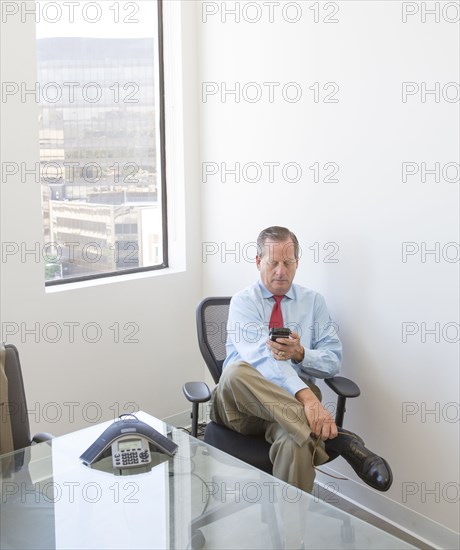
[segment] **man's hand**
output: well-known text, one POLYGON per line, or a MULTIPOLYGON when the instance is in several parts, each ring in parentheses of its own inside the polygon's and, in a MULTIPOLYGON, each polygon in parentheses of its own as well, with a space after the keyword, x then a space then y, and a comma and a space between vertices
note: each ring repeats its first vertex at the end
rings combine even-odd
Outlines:
POLYGON ((278 338, 276 341, 268 340, 267 344, 276 360, 293 360, 299 364, 304 358, 304 349, 300 342, 300 337, 296 332, 292 332, 290 338, 278 338))
POLYGON ((323 406, 311 389, 305 388, 295 394, 296 399, 302 403, 304 407, 306 417, 312 433, 323 440, 332 439, 338 436, 338 430, 332 415, 323 406))

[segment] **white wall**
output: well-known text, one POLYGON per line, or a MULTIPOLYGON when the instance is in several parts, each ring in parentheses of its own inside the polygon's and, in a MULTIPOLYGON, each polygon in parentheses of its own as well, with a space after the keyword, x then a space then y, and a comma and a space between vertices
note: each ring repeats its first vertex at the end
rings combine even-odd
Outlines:
MULTIPOLYGON (((239 2, 240 22, 223 10, 235 3, 204 3, 199 22, 201 73, 203 88, 216 94, 202 94, 202 161, 204 170, 220 169, 202 180, 204 294, 232 294, 258 277, 250 256, 259 230, 270 225, 288 225, 298 236, 304 252, 296 281, 323 293, 339 327, 344 346, 343 374, 359 383, 363 395, 349 405, 345 425, 359 432, 370 447, 388 459, 394 472, 394 484, 387 494, 361 494, 361 503, 384 515, 398 503, 397 513, 422 536, 427 522, 418 513, 458 532, 458 387, 458 108, 459 26, 446 21, 455 17, 454 9, 443 14, 437 24, 429 15, 423 24, 421 11, 402 22, 403 9, 422 9, 420 4, 404 8, 401 2, 347 2, 319 4, 320 22, 314 23, 314 2, 298 2, 300 18, 296 24, 293 2, 283 18, 282 2, 269 23, 269 10, 261 3, 239 2), (426 163, 428 167, 455 162, 437 184, 430 174, 424 184, 419 173, 402 181, 402 163, 426 163), (303 171, 300 181, 292 182, 294 171, 284 177, 279 168, 273 183, 263 162, 298 163, 303 171), (339 183, 313 182, 312 164, 337 163, 339 183), (440 98, 418 92, 402 101, 402 82, 415 82, 430 89, 440 82, 440 98), (414 242, 413 249, 440 245, 440 256, 415 254, 402 259, 403 242, 414 242), (284 84, 294 82, 303 91, 300 101, 286 102, 281 93, 284 84), (241 167, 239 184, 230 173, 221 181, 221 162, 233 169, 238 161, 241 167), (440 323, 440 337, 421 334, 422 322, 430 329, 440 323), (261 165, 263 175, 258 182, 256 168, 245 172, 243 166, 250 161, 261 165), (338 84, 337 103, 322 102, 326 93, 336 91, 331 82, 338 84), (319 103, 308 87, 320 82, 319 103), (223 88, 234 89, 239 82, 241 94, 222 94, 223 88), (271 102, 267 82, 278 83, 271 102), (403 340, 403 327, 416 333, 403 340), (426 410, 438 407, 438 414, 426 414, 426 410), (328 14, 339 22, 324 23, 328 14), (254 103, 258 89, 263 93, 254 103), (313 255, 319 245, 319 259, 313 255)), ((363 484, 330 480, 335 490, 354 498, 363 484)), ((340 458, 331 467, 356 479, 350 467, 340 458)), ((295 97, 293 86, 285 90, 295 97)))
MULTIPOLYGON (((203 295, 232 293, 253 281, 258 274, 250 258, 253 242, 261 228, 274 224, 288 225, 298 234, 304 253, 296 281, 323 293, 338 324, 345 349, 343 373, 359 382, 363 395, 348 406, 346 425, 358 431, 370 446, 390 460, 396 480, 388 494, 376 494, 357 481, 337 482, 333 488, 390 519, 401 513, 401 523, 422 534, 428 524, 436 531, 431 540, 441 540, 433 522, 458 531, 458 350, 453 329, 439 339, 429 334, 423 344, 420 331, 402 341, 402 323, 415 323, 412 328, 457 322, 457 262, 446 261, 456 252, 451 246, 437 261, 430 255, 423 264, 420 252, 402 261, 402 242, 413 242, 419 247, 458 241, 457 182, 421 182, 419 173, 402 183, 402 163, 458 163, 458 103, 428 96, 422 104, 420 92, 402 103, 402 82, 458 83, 458 27, 445 21, 421 23, 421 12, 401 23, 401 2, 339 2, 319 5, 320 23, 313 23, 315 2, 301 2, 301 18, 296 24, 285 21, 296 13, 275 11, 274 22, 269 24, 266 5, 259 23, 246 22, 256 11, 243 12, 240 23, 220 22, 221 11, 202 23, 201 2, 181 1, 182 21, 183 70, 174 70, 168 99, 170 117, 185 128, 182 142, 180 129, 168 134, 175 152, 169 193, 183 198, 170 218, 176 272, 45 294, 42 264, 13 258, 1 264, 1 322, 43 326, 48 322, 98 322, 104 331, 100 342, 90 345, 81 338, 51 344, 18 334, 7 339, 20 347, 30 408, 39 412, 31 415, 32 430, 43 429, 59 434, 87 425, 98 410, 88 403, 98 404, 104 421, 129 402, 161 418, 189 409, 180 392, 183 381, 202 378, 204 368, 195 343, 194 307, 203 295), (261 181, 236 183, 230 174, 224 184, 217 175, 200 182, 201 163, 298 163, 302 169, 301 181, 291 183, 277 170, 274 182, 269 182, 267 167, 261 181), (265 93, 257 103, 210 95, 204 104, 200 99, 201 82, 258 84, 265 93), (116 344, 109 328, 114 322, 139 324, 138 344, 116 344), (337 163, 339 183, 315 183, 310 165, 337 163), (303 94, 299 102, 284 101, 279 91, 287 82, 298 82, 303 94), (327 82, 339 84, 338 103, 324 103, 327 82), (55 401, 64 414, 58 423, 49 422, 55 401), (310 86, 320 82, 320 102, 315 104, 310 86), (270 102, 264 82, 279 83, 270 102), (439 414, 425 415, 423 409, 439 406, 439 414), (65 402, 77 403, 73 419, 65 402), (186 271, 181 270, 181 249, 186 253, 186 271), (323 23, 328 14, 339 23, 323 23)), ((41 237, 40 187, 16 178, 2 185, 2 241, 33 244, 41 237)), ((36 104, 11 101, 2 105, 2 161, 34 163, 38 160, 36 104)), ((8 82, 35 82, 34 25, 10 21, 2 27, 2 79, 8 82)), ((332 466, 355 480, 352 470, 339 458, 332 466)), ((209 2, 208 10, 221 9, 221 3, 209 2)), ((166 11, 180 3, 167 0, 166 11)))
MULTIPOLYGON (((4 338, 19 347, 27 393, 32 431, 45 430, 58 435, 132 410, 132 405, 161 418, 190 410, 180 388, 185 380, 202 378, 203 364, 196 344, 194 310, 201 295, 200 229, 196 212, 200 207, 198 178, 196 129, 197 125, 195 85, 196 68, 194 4, 183 5, 182 23, 179 3, 166 5, 166 36, 174 35, 176 49, 166 47, 167 73, 168 156, 171 161, 168 177, 171 270, 153 275, 106 280, 96 286, 76 285, 45 293, 43 263, 30 254, 22 261, 20 255, 1 258, 1 319, 4 338), (55 343, 48 342, 55 334, 46 332, 46 323, 59 323, 63 336, 55 343), (97 343, 88 343, 96 334, 95 330, 82 335, 82 327, 88 323, 98 324, 101 336, 97 343), (37 340, 21 326, 21 322, 28 329, 38 326, 37 340), (69 335, 68 323, 77 323, 73 342, 69 335), (114 323, 119 323, 120 331, 118 344, 114 332, 114 323), (7 333, 17 325, 19 329, 16 334, 7 333), (179 64, 181 52, 184 57, 184 67, 179 64)), ((30 250, 38 243, 41 251, 43 239, 40 186, 30 176, 23 184, 19 175, 2 182, 1 242, 15 243, 30 250)), ((7 162, 25 163, 30 169, 38 160, 38 107, 32 96, 23 104, 19 97, 2 104, 2 166, 7 162)), ((2 26, 2 78, 4 82, 25 82, 30 90, 36 80, 35 25, 30 15, 23 24, 19 14, 2 26)))

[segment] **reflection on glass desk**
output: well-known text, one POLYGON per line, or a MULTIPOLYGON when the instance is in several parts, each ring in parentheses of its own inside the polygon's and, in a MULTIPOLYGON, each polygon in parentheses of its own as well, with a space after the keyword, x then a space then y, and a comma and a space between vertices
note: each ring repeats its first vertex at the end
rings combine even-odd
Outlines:
POLYGON ((153 468, 148 472, 125 476, 113 476, 110 460, 94 469, 80 463, 79 456, 104 430, 110 422, 88 428, 0 457, 1 491, 0 523, 1 527, 0 549, 55 548, 59 549, 224 548, 369 548, 388 549, 415 548, 401 540, 225 454, 140 411, 137 417, 173 439, 180 446, 173 459, 154 452, 153 468))

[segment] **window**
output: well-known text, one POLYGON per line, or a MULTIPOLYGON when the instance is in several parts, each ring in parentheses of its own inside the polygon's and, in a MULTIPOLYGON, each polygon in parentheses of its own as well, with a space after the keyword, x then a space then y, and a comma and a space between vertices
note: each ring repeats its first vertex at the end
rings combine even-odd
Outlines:
POLYGON ((45 279, 47 285, 167 267, 166 198, 165 168, 161 0, 105 2, 75 3, 37 2, 37 65, 38 69, 40 164, 46 260, 45 279))

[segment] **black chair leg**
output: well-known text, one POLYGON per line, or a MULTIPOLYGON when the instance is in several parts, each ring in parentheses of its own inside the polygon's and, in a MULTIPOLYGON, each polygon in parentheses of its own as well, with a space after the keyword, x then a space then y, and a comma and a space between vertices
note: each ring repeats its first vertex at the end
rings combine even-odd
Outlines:
POLYGON ((345 410, 346 398, 342 396, 338 396, 337 403, 337 407, 335 419, 335 422, 338 427, 342 427, 344 418, 345 410))
POLYGON ((193 403, 192 408, 192 412, 191 416, 192 422, 192 431, 191 435, 196 438, 197 437, 198 427, 199 406, 199 403, 193 403))

